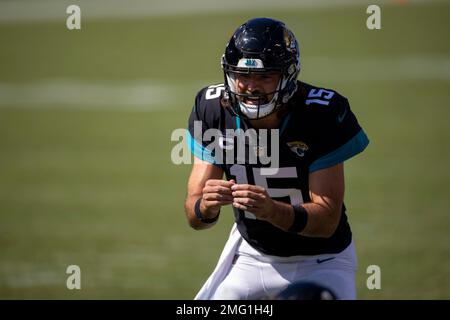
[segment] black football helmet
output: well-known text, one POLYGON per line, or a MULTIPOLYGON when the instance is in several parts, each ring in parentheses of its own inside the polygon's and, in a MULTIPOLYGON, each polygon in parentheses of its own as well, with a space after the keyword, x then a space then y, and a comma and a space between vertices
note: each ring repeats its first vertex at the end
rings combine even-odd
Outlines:
POLYGON ((299 281, 291 284, 281 291, 275 296, 275 300, 336 300, 337 298, 333 291, 326 287, 314 282, 308 281, 299 281))
POLYGON ((268 18, 256 18, 248 21, 239 27, 234 33, 227 45, 222 58, 222 68, 224 72, 225 90, 225 97, 229 102, 234 111, 239 115, 249 119, 259 119, 270 115, 291 98, 297 89, 297 77, 300 71, 300 55, 298 43, 293 33, 287 28, 283 22, 268 18), (239 93, 235 82, 237 74, 263 74, 277 72, 282 75, 275 91, 268 93, 239 93), (257 104, 247 104, 243 101, 247 98, 252 99, 257 104))

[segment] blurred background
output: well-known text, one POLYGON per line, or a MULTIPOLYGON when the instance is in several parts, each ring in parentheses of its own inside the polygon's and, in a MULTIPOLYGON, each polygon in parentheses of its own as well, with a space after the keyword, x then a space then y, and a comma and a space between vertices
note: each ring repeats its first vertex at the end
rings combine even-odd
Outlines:
POLYGON ((215 228, 201 232, 190 229, 184 216, 183 205, 190 165, 173 165, 170 156, 175 143, 170 140, 172 130, 186 127, 196 93, 202 87, 223 81, 220 58, 230 36, 241 23, 252 17, 265 16, 283 20, 296 35, 300 43, 302 62, 301 80, 338 91, 346 96, 371 141, 367 150, 346 163, 346 204, 359 256, 358 297, 364 299, 450 299, 450 147, 450 89, 450 1, 321 1, 279 0, 275 1, 141 0, 129 1, 1 0, 0 8, 0 299, 192 299, 216 264, 232 223, 232 211, 227 207, 215 228), (66 7, 75 3, 81 7, 81 30, 68 30, 66 7), (381 8, 381 30, 367 30, 368 4, 378 4, 381 8), (68 290, 66 269, 70 264, 81 267, 81 290, 68 290), (381 269, 381 290, 369 290, 366 286, 368 265, 378 265, 381 269))

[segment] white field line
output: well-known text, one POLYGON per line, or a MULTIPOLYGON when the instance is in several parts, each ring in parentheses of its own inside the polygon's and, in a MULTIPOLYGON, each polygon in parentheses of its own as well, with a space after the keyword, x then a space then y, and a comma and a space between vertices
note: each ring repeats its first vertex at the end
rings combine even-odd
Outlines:
POLYGON ((339 7, 358 6, 365 9, 369 4, 390 5, 407 1, 404 5, 427 4, 434 2, 450 2, 443 0, 406 0, 402 1, 398 0, 275 0, 229 0, 223 1, 201 0, 85 0, 4 0, 0 2, 0 23, 15 23, 39 21, 65 21, 67 17, 66 8, 72 4, 79 5, 81 9, 82 19, 113 18, 131 18, 173 16, 191 14, 200 14, 230 12, 248 12, 264 10, 288 9, 319 10, 327 9, 332 10, 339 7))
POLYGON ((313 73, 311 78, 315 81, 331 81, 335 82, 344 81, 352 82, 389 81, 414 80, 431 80, 450 81, 450 56, 446 55, 420 55, 408 56, 406 55, 402 57, 380 58, 375 57, 362 59, 349 57, 345 58, 315 57, 303 59, 303 71, 308 70, 308 76, 313 73), (322 72, 314 72, 314 70, 319 70, 322 72))
POLYGON ((0 83, 0 107, 8 106, 45 108, 46 107, 77 108, 78 109, 99 109, 99 108, 137 111, 142 110, 146 111, 148 110, 155 111, 168 109, 174 101, 174 89, 170 86, 147 81, 117 83, 103 82, 91 82, 78 80, 62 79, 47 79, 42 81, 29 83, 19 84, 0 83))
MULTIPOLYGON (((41 108, 68 108, 92 110, 102 109, 132 111, 173 111, 178 109, 190 107, 197 91, 207 83, 186 81, 186 85, 176 84, 159 83, 155 80, 148 80, 121 82, 93 82, 70 79, 45 79, 41 81, 26 83, 0 83, 0 107, 41 108), (191 90, 191 100, 186 100, 186 104, 180 105, 180 101, 189 95, 191 90)), ((366 59, 351 58, 343 59, 336 59, 324 57, 304 58, 300 79, 310 83, 341 82, 369 83, 375 81, 396 82, 408 80, 421 80, 450 81, 450 56, 432 56, 425 55, 399 58, 383 59, 372 58, 366 59)), ((217 79, 221 78, 219 67, 217 79)))

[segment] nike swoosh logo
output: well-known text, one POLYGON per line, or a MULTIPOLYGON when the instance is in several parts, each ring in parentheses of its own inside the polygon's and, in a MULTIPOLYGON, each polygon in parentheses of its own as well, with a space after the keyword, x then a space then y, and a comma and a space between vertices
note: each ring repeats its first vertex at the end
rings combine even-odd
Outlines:
POLYGON ((343 114, 338 116, 338 121, 341 123, 345 117, 347 113, 348 109, 349 108, 346 108, 343 113, 343 114))
POLYGON ((331 257, 331 258, 322 259, 318 259, 315 261, 319 264, 321 264, 321 263, 335 259, 335 257, 331 257))

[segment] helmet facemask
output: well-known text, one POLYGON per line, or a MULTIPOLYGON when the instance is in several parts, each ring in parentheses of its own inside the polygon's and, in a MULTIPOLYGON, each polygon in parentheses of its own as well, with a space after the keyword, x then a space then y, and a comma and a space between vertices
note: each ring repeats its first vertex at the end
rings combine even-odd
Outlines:
MULTIPOLYGON (((245 118, 252 120, 260 119, 268 116, 276 111, 279 107, 287 102, 296 90, 296 80, 298 72, 295 71, 298 69, 291 65, 288 70, 279 68, 240 67, 241 62, 239 62, 238 67, 231 66, 225 63, 223 57, 222 63, 225 79, 225 88, 232 106, 235 113, 245 118), (237 86, 236 79, 237 75, 265 75, 274 73, 280 73, 280 78, 276 86, 274 91, 268 92, 262 92, 240 93, 237 86)), ((258 61, 260 59, 240 59, 244 60, 258 61)))

